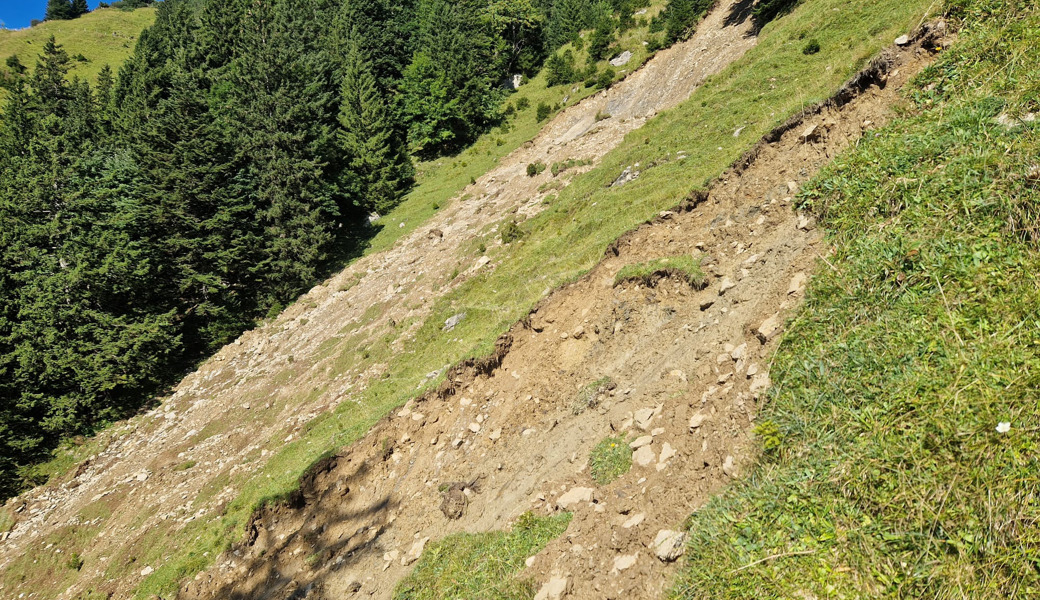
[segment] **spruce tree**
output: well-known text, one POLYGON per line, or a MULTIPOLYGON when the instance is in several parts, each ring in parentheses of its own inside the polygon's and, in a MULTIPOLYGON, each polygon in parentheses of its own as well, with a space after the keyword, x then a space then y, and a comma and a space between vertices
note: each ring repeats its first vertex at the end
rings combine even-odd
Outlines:
POLYGON ((373 73, 359 51, 355 48, 348 53, 342 85, 339 140, 342 150, 348 161, 344 173, 344 192, 354 206, 363 210, 384 213, 397 204, 413 180, 414 170, 406 150, 406 145, 393 123, 393 115, 379 90, 373 73))
POLYGON ((89 8, 86 0, 72 0, 70 13, 72 18, 77 18, 89 12, 89 8))
POLYGON ((48 0, 45 16, 44 20, 68 20, 74 18, 73 6, 70 0, 48 0))

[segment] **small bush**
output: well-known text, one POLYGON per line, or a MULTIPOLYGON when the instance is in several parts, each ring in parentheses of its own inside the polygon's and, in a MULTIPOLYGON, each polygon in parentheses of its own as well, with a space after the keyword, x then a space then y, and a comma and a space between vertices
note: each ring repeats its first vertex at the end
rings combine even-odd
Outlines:
POLYGON ((576 79, 575 59, 572 51, 568 49, 561 53, 559 52, 553 54, 546 62, 546 84, 549 87, 571 83, 576 79))
POLYGON ((520 240, 525 236, 525 232, 519 227, 515 220, 508 220, 502 227, 500 233, 501 239, 503 244, 508 244, 520 240))
POLYGON ((526 110, 530 105, 530 100, 526 97, 519 97, 516 101, 516 110, 519 111, 526 110))
POLYGON ((548 118, 552 111, 552 107, 544 102, 540 102, 537 107, 536 112, 536 120, 540 122, 548 118))
POLYGON ((526 171, 528 176, 533 177, 545 171, 546 167, 545 163, 539 162, 534 163, 528 163, 526 171))
POLYGON ((604 439, 592 450, 590 457, 590 475, 597 484, 604 485, 611 483, 630 470, 632 463, 632 456, 633 452, 630 446, 622 436, 612 436, 604 439))
POLYGON ((596 84, 595 85, 597 89, 604 89, 608 88, 613 84, 616 73, 612 68, 607 68, 601 73, 596 80, 596 84))
POLYGON ((813 55, 819 53, 821 49, 820 43, 816 39, 811 40, 803 47, 802 52, 805 55, 813 55))

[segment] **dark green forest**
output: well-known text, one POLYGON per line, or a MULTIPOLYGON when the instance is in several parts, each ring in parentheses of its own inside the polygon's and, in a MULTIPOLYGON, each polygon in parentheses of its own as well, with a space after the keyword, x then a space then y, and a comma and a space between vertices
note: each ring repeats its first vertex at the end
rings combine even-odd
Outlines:
POLYGON ((136 411, 207 356, 323 279, 347 256, 355 255, 374 231, 367 215, 389 211, 413 185, 413 159, 455 154, 504 118, 505 81, 515 74, 534 75, 559 47, 590 28, 604 55, 616 32, 632 25, 632 14, 648 0, 383 0, 356 2, 335 0, 167 0, 158 4, 156 23, 141 34, 132 57, 116 71, 106 68, 94 83, 67 77, 71 58, 52 38, 35 67, 11 58, 0 72, 5 98, 0 117, 0 496, 42 482, 33 468, 70 436, 85 435, 136 411))

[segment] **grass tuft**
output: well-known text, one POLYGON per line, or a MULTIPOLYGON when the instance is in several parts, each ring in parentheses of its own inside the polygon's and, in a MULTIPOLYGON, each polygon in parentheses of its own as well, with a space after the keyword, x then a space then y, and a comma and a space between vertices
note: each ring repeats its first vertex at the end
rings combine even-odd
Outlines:
POLYGON ((590 457, 590 475, 595 482, 600 485, 607 485, 628 472, 631 467, 633 451, 623 436, 611 436, 604 439, 593 448, 590 457))
POLYGON ((587 385, 580 390, 572 404, 572 414, 579 415, 586 411, 599 405, 601 396, 616 387, 616 383, 609 377, 604 377, 587 385))
POLYGON ((542 550, 549 542, 563 534, 572 519, 572 513, 566 513, 540 518, 529 512, 520 516, 510 532, 470 533, 454 534, 428 546, 411 574, 398 584, 393 596, 394 600, 434 600, 439 599, 466 600, 527 600, 535 595, 534 582, 517 577, 524 567, 526 559, 542 550))
POLYGON ((702 289, 706 284, 706 279, 700 267, 700 260, 687 256, 656 259, 649 262, 627 265, 618 272, 615 278, 615 286, 628 281, 635 281, 651 287, 656 285, 661 279, 674 278, 685 282, 695 289, 702 289))

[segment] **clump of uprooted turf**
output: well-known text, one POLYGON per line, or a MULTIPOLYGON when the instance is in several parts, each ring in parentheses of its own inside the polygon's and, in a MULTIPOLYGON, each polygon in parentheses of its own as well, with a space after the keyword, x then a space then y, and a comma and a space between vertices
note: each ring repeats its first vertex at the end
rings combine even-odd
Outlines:
POLYGON ((948 5, 951 21, 961 23, 960 42, 915 81, 908 113, 829 167, 802 196, 831 232, 833 268, 819 269, 809 289, 806 304, 788 332, 772 369, 776 392, 758 422, 763 451, 758 471, 689 518, 691 540, 684 571, 673 593, 679 598, 1040 598, 1040 488, 1037 425, 1040 420, 1040 124, 1040 8, 1027 1, 959 0, 948 5))
POLYGON ((700 261, 690 256, 676 256, 678 257, 661 258, 642 263, 626 265, 618 272, 615 278, 615 285, 628 281, 635 281, 648 286, 655 286, 661 279, 674 278, 685 282, 692 287, 699 289, 706 285, 706 280, 700 266, 700 261))
POLYGON ((413 572, 398 585, 393 596, 395 600, 421 600, 447 598, 469 598, 487 600, 513 600, 528 599, 534 596, 534 582, 516 576, 524 568, 526 559, 540 551, 550 542, 565 531, 572 517, 570 512, 547 517, 539 517, 526 512, 514 524, 511 531, 451 535, 425 549, 413 572))

